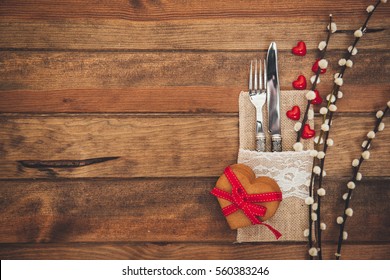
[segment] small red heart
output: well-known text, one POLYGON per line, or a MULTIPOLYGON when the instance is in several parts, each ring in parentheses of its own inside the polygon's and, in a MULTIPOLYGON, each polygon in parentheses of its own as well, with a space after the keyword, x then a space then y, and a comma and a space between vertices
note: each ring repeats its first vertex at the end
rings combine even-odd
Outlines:
POLYGON ((299 75, 297 79, 298 80, 293 81, 292 85, 293 85, 294 88, 298 90, 302 90, 306 89, 307 84, 306 79, 303 75, 299 75))
POLYGON ((295 120, 299 120, 300 118, 300 110, 299 106, 292 106, 294 107, 290 110, 286 112, 287 117, 290 119, 295 120))
MULTIPOLYGON (((317 73, 319 67, 318 62, 319 64, 320 59, 317 59, 313 65, 312 67, 312 71, 315 73, 317 73)), ((326 67, 325 69, 321 69, 320 72, 320 74, 322 74, 326 73, 326 69, 327 71, 326 67)))
POLYGON ((305 124, 303 129, 301 137, 304 139, 309 139, 315 136, 315 131, 311 129, 309 124, 305 124))
POLYGON ((311 102, 311 104, 316 105, 321 104, 323 100, 321 96, 320 95, 318 90, 314 90, 314 91, 316 95, 315 100, 314 98, 311 102))
POLYGON ((294 55, 301 56, 305 56, 307 51, 306 48, 306 46, 304 42, 303 41, 299 41, 296 46, 292 48, 292 52, 294 55))

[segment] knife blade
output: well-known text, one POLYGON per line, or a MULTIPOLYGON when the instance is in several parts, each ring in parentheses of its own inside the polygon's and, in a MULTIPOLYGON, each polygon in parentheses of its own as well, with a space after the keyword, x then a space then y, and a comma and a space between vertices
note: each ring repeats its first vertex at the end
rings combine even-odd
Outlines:
POLYGON ((282 150, 281 124, 280 119, 280 89, 278 73, 277 56, 277 50, 276 43, 272 42, 269 47, 267 55, 267 87, 267 101, 268 115, 269 119, 268 122, 269 133, 271 134, 272 143, 271 150, 274 152, 281 152, 282 150))

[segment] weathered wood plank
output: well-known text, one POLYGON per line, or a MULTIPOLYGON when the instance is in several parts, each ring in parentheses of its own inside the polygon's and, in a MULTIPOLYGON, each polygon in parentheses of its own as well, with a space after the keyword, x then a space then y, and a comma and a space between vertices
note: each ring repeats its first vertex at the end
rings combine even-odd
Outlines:
POLYGON ((48 91, 0 91, 0 112, 5 113, 25 113, 29 112, 38 113, 238 113, 238 97, 241 89, 237 87, 184 86, 180 87, 133 87, 125 89, 52 90, 48 91))
MULTIPOLYGON (((238 96, 242 88, 235 86, 230 87, 194 86, 175 86, 171 87, 133 87, 125 89, 94 89, 44 90, 10 90, 0 91, 0 113, 6 113, 193 113, 238 113, 238 96)), ((343 99, 338 102, 338 112, 365 112, 372 113, 382 107, 388 96, 389 88, 378 85, 372 84, 364 88, 360 85, 350 85, 345 86, 346 90, 343 99), (366 88, 371 94, 367 94, 366 88)), ((320 92, 324 98, 329 92, 320 92)), ((316 106, 315 112, 319 110, 320 106, 316 106)))
MULTIPOLYGON (((99 180, 31 181, 26 180, 8 181, 0 181, 0 243, 49 242, 199 242, 233 242, 235 238, 235 231, 230 230, 215 198, 209 193, 218 178, 191 178, 114 180, 110 179, 99 180)), ((388 214, 390 207, 388 200, 390 193, 389 180, 364 180, 358 186, 353 195, 350 206, 354 209, 354 217, 348 220, 346 230, 349 234, 348 242, 373 242, 390 241, 390 231, 388 214)), ((342 213, 343 203, 341 196, 346 190, 347 178, 338 180, 326 180, 325 185, 327 195, 322 202, 322 217, 328 228, 323 234, 324 241, 336 242, 338 231, 336 217, 342 213)))
MULTIPOLYGON (((279 50, 290 50, 298 40, 304 40, 311 51, 317 48, 319 41, 326 39, 326 28, 329 12, 321 15, 316 12, 314 16, 307 17, 303 16, 293 17, 266 17, 262 15, 256 18, 243 17, 239 19, 203 19, 156 21, 143 21, 137 22, 125 20, 84 19, 72 20, 67 19, 57 20, 52 19, 40 20, 31 19, 25 20, 4 17, 0 18, 0 49, 14 49, 85 50, 217 50, 248 51, 267 50, 270 41, 277 41, 279 50)), ((389 13, 373 19, 368 27, 378 31, 367 34, 357 48, 361 49, 389 50, 389 46, 386 42, 390 41, 390 30, 386 27, 390 24, 389 13)), ((340 30, 351 32, 336 33, 331 42, 330 49, 343 49, 353 42, 352 34, 364 21, 365 15, 361 13, 355 14, 350 13, 348 17, 335 18, 340 30)), ((248 5, 248 11, 252 8, 248 5)))
MULTIPOLYGON (((53 117, 49 116, 16 118, 1 117, 0 132, 2 143, 0 162, 1 177, 9 177, 13 178, 59 176, 113 177, 122 176, 128 177, 171 176, 210 176, 210 169, 215 169, 215 159, 224 165, 232 164, 236 158, 238 138, 237 119, 228 116, 206 117, 189 116, 177 117, 169 115, 158 115, 154 116, 98 115, 91 117, 53 117), (20 165, 17 161, 24 160, 79 160, 102 157, 120 157, 113 161, 76 168, 37 168, 27 168, 20 165), (232 145, 221 150, 228 138, 232 145)), ((217 166, 218 174, 221 169, 217 166)))
MULTIPOLYGON (((34 259, 92 258, 139 259, 233 259, 302 259, 307 257, 305 243, 233 245, 235 234, 229 230, 216 202, 209 192, 224 167, 236 161, 238 142, 237 93, 246 86, 249 59, 264 55, 270 41, 278 42, 282 89, 290 89, 292 80, 299 74, 311 75, 310 69, 318 42, 324 39, 327 15, 332 12, 340 30, 355 30, 364 21, 367 1, 304 1, 299 4, 286 0, 267 5, 252 1, 98 1, 4 0, 0 7, 0 113, 36 113, 28 115, 0 114, 0 178, 20 179, 27 178, 31 180, 0 180, 0 257, 34 259), (291 55, 290 50, 297 40, 304 40, 308 47, 308 55, 302 58, 291 55), (170 114, 152 115, 132 114, 38 115, 45 113, 188 113, 183 115, 170 114), (96 180, 80 180, 80 178, 104 177, 96 180), (15 244, 27 242, 44 244, 15 244)), ((371 158, 362 168, 364 179, 356 190, 351 203, 356 215, 348 221, 347 230, 350 236, 343 251, 344 259, 389 259, 390 224, 388 199, 390 166, 386 164, 390 150, 389 133, 387 129, 374 140, 371 158), (367 176, 383 176, 377 180, 366 180, 367 176)), ((339 112, 370 112, 383 107, 389 96, 389 73, 390 9, 382 7, 370 22, 369 28, 382 29, 375 33, 367 34, 358 46, 359 54, 354 59, 354 68, 347 73, 343 90, 346 97, 338 104, 339 112)), ((342 115, 335 119, 332 136, 337 144, 327 154, 325 186, 328 194, 323 201, 323 217, 329 228, 324 233, 326 258, 332 256, 337 233, 335 218, 343 211, 340 196, 344 191, 347 177, 336 183, 335 177, 350 176, 350 161, 360 154, 359 145, 374 123, 372 114, 342 115)), ((323 77, 319 90, 325 94, 331 84, 336 62, 353 39, 351 35, 340 33, 332 37, 330 74, 323 77)))
MULTIPOLYGON (((129 244, 107 243, 90 244, 84 243, 67 243, 65 244, 12 244, 0 245, 0 257, 2 260, 13 259, 28 259, 32 260, 41 259, 59 260, 64 259, 100 259, 105 260, 109 259, 122 260, 145 260, 166 259, 171 260, 184 259, 231 260, 235 259, 256 260, 280 260, 307 259, 307 244, 272 244, 268 243, 246 244, 227 244, 205 243, 164 243, 160 244, 148 243, 133 243, 129 244)), ((349 260, 381 260, 390 258, 390 243, 381 244, 375 243, 373 244, 348 244, 344 245, 343 250, 342 259, 349 260)), ((334 259, 335 244, 323 244, 323 255, 324 259, 334 259)))
MULTIPOLYGON (((240 53, 228 52, 182 52, 178 53, 154 52, 109 53, 57 52, 2 52, 0 59, 0 112, 237 112, 237 96, 240 90, 247 88, 248 62, 258 54, 251 52, 240 53)), ((345 99, 338 104, 340 110, 346 112, 373 111, 387 101, 390 88, 387 70, 389 66, 389 52, 361 51, 355 60, 354 68, 346 72, 343 90, 345 99)), ((299 74, 303 74, 308 78, 312 75, 311 66, 315 54, 302 58, 294 56, 288 52, 281 52, 279 56, 280 73, 282 90, 292 89, 291 83, 299 74)), ((318 88, 324 97, 329 91, 332 85, 332 73, 336 72, 337 58, 341 57, 342 52, 330 52, 330 60, 331 66, 327 74, 323 75, 318 88)))
MULTIPOLYGON (((236 162, 238 150, 238 115, 145 115, 103 115, 42 115, 26 116, 0 115, 0 178, 19 178, 90 177, 167 177, 218 176, 225 166, 236 162), (119 157, 109 161, 86 165, 70 167, 46 167, 39 164, 33 169, 22 161, 59 161, 75 161, 109 157, 119 157)), ((328 151, 326 167, 329 176, 350 176, 351 161, 360 155, 361 145, 367 132, 373 129, 375 120, 373 115, 335 117, 331 135, 336 144, 328 151)), ((367 176, 390 176, 390 166, 382 163, 388 161, 390 142, 386 141, 390 135, 390 130, 384 129, 373 142, 371 159, 362 166, 362 172, 367 176)))
MULTIPOLYGON (((75 89, 112 89, 137 87, 188 86, 238 87, 243 89, 247 88, 249 61, 260 54, 256 52, 148 52, 110 53, 62 52, 23 52, 3 51, 0 59, 1 67, 0 86, 1 91, 14 90, 52 90, 75 89)), ((345 73, 345 91, 349 91, 347 86, 351 84, 358 86, 365 86, 365 91, 371 90, 370 86, 376 86, 389 87, 387 72, 390 54, 384 51, 380 52, 369 50, 360 52, 354 61, 354 67, 345 73)), ((292 82, 299 74, 303 74, 309 79, 313 74, 311 67, 315 59, 314 53, 303 58, 297 57, 288 52, 280 52, 279 57, 281 88, 285 90, 292 89, 292 82)), ((318 88, 326 91, 333 82, 333 74, 338 70, 337 61, 342 56, 343 52, 329 52, 330 68, 327 74, 323 75, 318 88)))
MULTIPOLYGON (((268 5, 261 4, 257 1, 182 1, 121 1, 112 1, 108 4, 84 1, 64 1, 57 3, 50 1, 3 1, 0 9, 1 21, 0 25, 1 47, 6 48, 107 49, 233 49, 238 50, 249 49, 254 50, 259 48, 259 43, 263 50, 270 40, 277 41, 280 49, 291 49, 293 40, 305 40, 311 48, 316 47, 325 29, 328 14, 332 13, 340 29, 355 30, 361 25, 366 15, 367 1, 320 1, 306 1, 299 4, 286 0, 268 5), (257 37, 264 40, 252 40, 257 37)), ((379 49, 388 47, 389 31, 386 27, 389 21, 389 11, 381 6, 369 26, 375 28, 384 28, 384 31, 371 34, 369 44, 361 46, 379 49)), ((338 41, 339 47, 349 44, 350 36, 339 36, 338 41)))
MULTIPOLYGON (((327 15, 332 12, 336 15, 349 16, 353 14, 365 15, 365 9, 368 5, 366 0, 346 0, 342 2, 336 0, 324 2, 320 0, 304 1, 297 3, 293 3, 287 0, 282 0, 268 5, 262 1, 246 0, 237 2, 233 0, 219 1, 209 1, 205 0, 195 1, 183 1, 177 0, 171 1, 113 0, 106 2, 67 0, 59 2, 55 2, 48 0, 21 0, 16 2, 11 0, 3 0, 0 9, 0 15, 15 18, 50 19, 73 18, 95 18, 137 20, 145 21, 150 20, 184 19, 203 18, 241 18, 246 17, 250 18, 267 17, 286 17, 303 16, 307 17, 324 14, 327 15)), ((389 11, 385 9, 379 9, 378 14, 385 14, 389 11)))

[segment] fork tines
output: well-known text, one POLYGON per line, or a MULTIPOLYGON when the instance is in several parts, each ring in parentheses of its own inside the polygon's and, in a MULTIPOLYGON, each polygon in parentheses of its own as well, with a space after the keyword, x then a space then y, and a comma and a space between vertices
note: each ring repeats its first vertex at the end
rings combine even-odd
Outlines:
POLYGON ((257 59, 255 60, 251 60, 250 68, 249 83, 249 94, 254 94, 259 93, 266 90, 266 62, 264 59, 264 73, 263 75, 261 59, 260 61, 259 59, 259 68, 258 65, 258 61, 257 59), (254 67, 254 72, 253 69, 253 63, 255 64, 254 67))

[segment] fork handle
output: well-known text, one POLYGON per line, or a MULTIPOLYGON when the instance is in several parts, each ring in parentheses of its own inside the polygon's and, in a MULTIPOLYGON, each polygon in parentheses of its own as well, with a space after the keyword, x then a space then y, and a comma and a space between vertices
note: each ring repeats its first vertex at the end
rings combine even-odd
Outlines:
POLYGON ((274 152, 281 152, 282 150, 282 138, 280 134, 275 134, 273 135, 272 136, 272 140, 271 151, 274 152))
POLYGON ((266 138, 264 133, 258 133, 256 136, 256 151, 259 152, 265 152, 266 148, 266 138))

